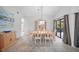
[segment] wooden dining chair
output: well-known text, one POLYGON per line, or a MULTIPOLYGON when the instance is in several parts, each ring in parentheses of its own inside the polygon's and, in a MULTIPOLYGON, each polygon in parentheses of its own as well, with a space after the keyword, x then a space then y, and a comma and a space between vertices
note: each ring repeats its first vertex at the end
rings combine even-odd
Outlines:
POLYGON ((49 34, 45 34, 45 45, 48 39, 49 42, 50 37, 49 39, 49 34))
POLYGON ((40 34, 36 34, 34 40, 35 40, 35 44, 37 44, 37 40, 39 40, 41 45, 41 39, 40 34))

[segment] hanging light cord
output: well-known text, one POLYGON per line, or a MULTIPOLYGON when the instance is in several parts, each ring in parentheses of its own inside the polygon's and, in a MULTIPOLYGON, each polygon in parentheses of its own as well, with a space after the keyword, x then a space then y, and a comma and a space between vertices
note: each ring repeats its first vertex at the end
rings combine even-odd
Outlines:
POLYGON ((43 6, 41 6, 41 20, 43 20, 43 6))
POLYGON ((38 14, 41 14, 37 16, 40 16, 40 20, 43 20, 43 6, 39 6, 41 7, 38 9, 37 8, 38 14))

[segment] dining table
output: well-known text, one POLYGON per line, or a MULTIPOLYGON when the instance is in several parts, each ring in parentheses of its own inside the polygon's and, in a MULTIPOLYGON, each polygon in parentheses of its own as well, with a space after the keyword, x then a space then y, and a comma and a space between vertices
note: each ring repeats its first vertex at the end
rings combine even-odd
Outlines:
POLYGON ((35 40, 35 44, 36 42, 36 40, 40 40, 40 44, 42 39, 43 40, 46 42, 46 40, 53 41, 55 40, 55 33, 51 31, 46 30, 42 31, 38 30, 36 31, 30 32, 30 35, 33 40, 35 40))

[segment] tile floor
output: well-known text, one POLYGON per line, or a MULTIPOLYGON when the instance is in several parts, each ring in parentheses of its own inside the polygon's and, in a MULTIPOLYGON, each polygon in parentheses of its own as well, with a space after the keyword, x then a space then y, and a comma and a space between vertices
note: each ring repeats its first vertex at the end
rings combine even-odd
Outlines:
POLYGON ((62 42, 62 39, 61 39, 57 37, 56 37, 54 42, 53 43, 48 41, 47 40, 46 45, 43 40, 41 44, 40 44, 38 40, 36 45, 35 43, 34 45, 34 41, 33 43, 32 39, 24 37, 19 39, 18 39, 14 45, 10 47, 6 50, 3 52, 78 52, 79 50, 79 48, 74 48, 67 45, 62 42))

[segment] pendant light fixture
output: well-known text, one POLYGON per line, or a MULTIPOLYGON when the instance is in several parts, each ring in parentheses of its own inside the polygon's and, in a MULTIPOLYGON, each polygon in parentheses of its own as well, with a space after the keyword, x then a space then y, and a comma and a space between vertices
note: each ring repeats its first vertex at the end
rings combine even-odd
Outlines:
POLYGON ((38 24, 36 28, 38 28, 38 30, 45 30, 46 28, 46 23, 44 19, 43 18, 43 8, 45 7, 41 6, 36 10, 40 13, 38 13, 40 18, 37 20, 40 20, 36 23, 38 24))
POLYGON ((40 24, 44 24, 43 17, 43 6, 40 6, 40 17, 39 21, 40 19, 40 24))

